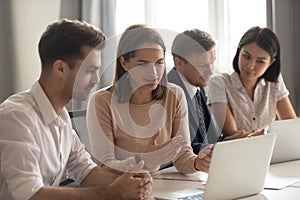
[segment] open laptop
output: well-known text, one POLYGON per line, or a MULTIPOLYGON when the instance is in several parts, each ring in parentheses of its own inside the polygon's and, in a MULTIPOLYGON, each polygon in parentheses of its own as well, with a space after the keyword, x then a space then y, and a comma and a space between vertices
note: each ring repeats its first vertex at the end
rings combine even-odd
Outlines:
POLYGON ((273 153, 271 160, 271 163, 276 163, 283 162, 300 159, 300 143, 299 145, 300 139, 300 118, 296 118, 298 119, 278 120, 277 120, 272 123, 271 124, 269 128, 268 133, 272 133, 276 134, 276 140, 273 153))
MULTIPOLYGON (((165 194, 160 194, 159 196, 155 196, 156 199, 203 199, 207 200, 230 199, 235 199, 257 194, 263 190, 266 177, 269 167, 274 145, 275 144, 276 134, 267 134, 265 135, 222 142, 215 144, 214 148, 206 185, 205 186, 204 191, 200 189, 196 188, 178 191, 165 194)), ((199 188, 203 187, 199 181, 199 188)))

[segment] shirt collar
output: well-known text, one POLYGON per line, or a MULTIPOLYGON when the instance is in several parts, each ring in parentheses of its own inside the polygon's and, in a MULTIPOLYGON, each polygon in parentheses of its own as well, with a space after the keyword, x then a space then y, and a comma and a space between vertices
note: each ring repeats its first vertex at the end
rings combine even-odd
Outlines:
MULTIPOLYGON (((234 72, 232 73, 230 78, 234 88, 237 89, 239 89, 244 88, 244 87, 239 77, 239 74, 236 72, 234 72)), ((264 86, 266 85, 266 81, 264 79, 260 79, 260 80, 257 85, 257 86, 262 85, 260 86, 264 86)))
POLYGON ((67 124, 70 119, 67 111, 64 107, 60 115, 57 114, 54 109, 52 105, 41 86, 37 80, 33 85, 31 89, 31 91, 38 106, 42 117, 44 121, 47 125, 53 122, 58 124, 59 126, 63 126, 67 124))
POLYGON ((185 78, 184 76, 179 73, 178 73, 182 80, 184 84, 188 94, 189 94, 190 98, 193 99, 195 95, 198 88, 199 87, 196 87, 188 82, 185 78))

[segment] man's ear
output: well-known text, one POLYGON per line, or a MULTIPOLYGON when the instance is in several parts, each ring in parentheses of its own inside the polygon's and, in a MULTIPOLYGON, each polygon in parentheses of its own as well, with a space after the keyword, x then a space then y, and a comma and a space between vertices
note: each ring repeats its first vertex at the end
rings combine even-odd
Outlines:
POLYGON ((59 59, 57 60, 53 63, 53 70, 56 75, 61 78, 65 75, 68 65, 63 61, 59 59))
POLYGON ((127 63, 122 55, 119 59, 120 63, 122 67, 125 71, 128 71, 127 67, 127 63))
POLYGON ((175 67, 178 68, 179 67, 180 68, 183 64, 183 60, 177 57, 175 57, 174 60, 175 67))

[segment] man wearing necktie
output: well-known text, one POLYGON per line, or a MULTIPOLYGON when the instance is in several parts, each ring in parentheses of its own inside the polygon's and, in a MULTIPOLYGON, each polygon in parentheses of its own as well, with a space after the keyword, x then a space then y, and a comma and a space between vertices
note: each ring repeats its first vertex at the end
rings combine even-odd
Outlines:
POLYGON ((196 29, 191 30, 187 30, 182 33, 179 33, 175 38, 172 45, 172 54, 175 67, 168 73, 168 81, 179 85, 185 93, 188 106, 189 124, 191 143, 193 150, 196 154, 205 146, 209 143, 216 143, 219 134, 212 118, 206 102, 206 97, 204 88, 207 86, 209 79, 213 71, 214 62, 216 59, 215 47, 216 45, 215 41, 211 35, 203 31, 196 29))

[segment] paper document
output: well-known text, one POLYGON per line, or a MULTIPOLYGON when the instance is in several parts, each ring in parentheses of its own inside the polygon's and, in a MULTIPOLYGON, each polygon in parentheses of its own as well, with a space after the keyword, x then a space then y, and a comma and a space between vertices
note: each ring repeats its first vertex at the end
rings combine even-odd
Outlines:
POLYGON ((288 186, 296 183, 300 181, 300 160, 296 160, 298 161, 292 161, 274 164, 270 165, 269 171, 267 175, 266 180, 264 187, 266 189, 282 189, 288 186))
POLYGON ((193 181, 206 182, 207 180, 208 174, 204 172, 196 172, 192 174, 183 174, 177 171, 175 167, 171 167, 154 173, 153 172, 152 177, 155 179, 174 180, 178 180, 193 181))

